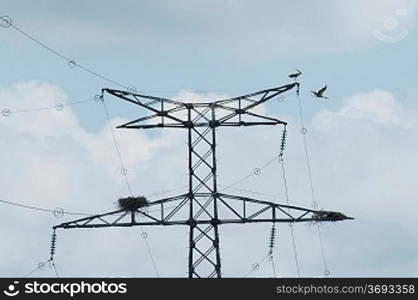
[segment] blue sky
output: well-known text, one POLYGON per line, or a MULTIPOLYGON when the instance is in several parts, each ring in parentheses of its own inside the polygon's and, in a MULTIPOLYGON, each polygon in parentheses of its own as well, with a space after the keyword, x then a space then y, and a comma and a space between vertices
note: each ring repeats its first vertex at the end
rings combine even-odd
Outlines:
MULTIPOLYGON (((411 81, 417 71, 415 55, 417 40, 414 21, 415 7, 412 2, 373 5, 373 1, 355 1, 345 4, 340 1, 311 1, 307 4, 300 2, 282 4, 274 1, 259 5, 247 1, 181 1, 177 3, 170 1, 158 1, 138 3, 134 1, 124 1, 115 7, 110 7, 91 0, 87 3, 80 1, 68 3, 45 1, 30 3, 26 1, 5 2, 1 14, 11 15, 15 24, 55 49, 78 62, 127 85, 133 85, 142 91, 172 97, 181 89, 208 90, 232 94, 259 89, 285 83, 287 74, 297 68, 304 70, 303 88, 306 92, 327 82, 331 98, 338 99, 355 92, 379 88, 384 88, 404 98, 414 90, 411 81), (372 35, 376 29, 389 36, 395 36, 407 28, 409 35, 400 43, 383 43, 372 35), (393 17, 399 22, 398 27, 390 31, 384 28, 384 21, 393 17), (396 16, 396 8, 404 9, 408 10, 405 16, 396 16)), ((24 79, 46 80, 63 87, 71 97, 78 98, 95 93, 109 84, 74 69, 69 69, 66 64, 12 30, 2 30, 2 39, 7 43, 0 49, 6 73, 0 75, 3 83, 10 83, 24 79)))
MULTIPOLYGON (((0 15, 9 15, 16 26, 78 63, 144 93, 190 101, 198 98, 203 100, 235 95, 288 83, 287 75, 297 68, 302 70, 301 93, 309 129, 313 161, 313 171, 321 206, 340 210, 361 219, 355 223, 324 227, 324 233, 330 267, 334 276, 417 276, 416 238, 415 221, 405 221, 399 207, 417 207, 411 187, 416 143, 411 139, 417 131, 418 107, 416 103, 418 70, 417 1, 260 1, 124 1, 112 5, 97 1, 5 1, 0 8, 0 15), (329 101, 317 101, 309 96, 309 91, 320 87, 327 83, 329 101), (340 254, 352 257, 351 263, 339 261, 340 254), (367 231, 371 240, 359 239, 360 233, 367 231), (353 249, 352 244, 363 245, 365 249, 353 249), (401 257, 395 253, 412 248, 401 257), (389 261, 382 264, 376 255, 389 261), (380 242, 378 249, 372 247, 380 242)), ((85 209, 102 212, 103 201, 107 208, 124 187, 118 168, 102 108, 95 102, 64 109, 61 116, 54 112, 13 115, 2 119, 0 124, 6 149, 1 163, 6 164, 0 197, 6 200, 79 210, 86 198, 93 199, 85 209), (34 184, 40 165, 51 171, 38 184, 34 184), (26 185, 23 189, 16 183, 19 177, 26 185)), ((104 87, 117 87, 77 68, 69 68, 66 62, 47 51, 12 28, 0 28, 0 52, 2 71, 0 75, 0 108, 23 109, 85 99, 98 93, 104 87)), ((117 132, 135 191, 158 192, 162 186, 179 186, 185 180, 174 171, 183 168, 185 139, 178 133, 149 133, 117 132), (161 157, 167 158, 169 167, 159 162, 161 157)), ((243 133, 240 137, 227 133, 224 138, 225 152, 219 154, 226 166, 221 176, 230 183, 275 154, 277 130, 243 133), (247 146, 250 138, 267 143, 263 150, 247 146), (237 141, 235 146, 247 149, 234 158, 235 148, 227 144, 229 137, 237 141)), ((298 113, 294 95, 290 95, 283 103, 271 102, 264 108, 270 115, 278 115, 290 123, 289 170, 294 205, 310 206, 298 124, 298 113)), ((8 208, 17 222, 10 234, 4 226, 10 246, 3 249, 3 255, 10 255, 19 243, 13 236, 13 230, 22 231, 44 243, 34 241, 28 249, 15 254, 1 276, 18 276, 25 271, 13 265, 13 261, 35 266, 47 243, 50 225, 57 221, 27 214, 21 217, 34 227, 22 225, 18 209, 8 208)), ((72 239, 61 242, 70 245, 88 239, 109 249, 99 255, 96 261, 86 254, 84 258, 97 271, 60 261, 65 275, 153 276, 150 267, 132 274, 129 269, 129 250, 123 250, 115 265, 100 266, 100 260, 120 248, 106 244, 106 234, 66 233, 72 239)), ((226 274, 235 277, 262 254, 264 235, 264 229, 256 229, 254 247, 239 259, 249 259, 242 266, 231 250, 225 250, 232 262, 226 274)), ((109 98, 114 123, 137 116, 136 108, 109 98)), ((301 250, 307 276, 321 276, 320 253, 301 250)), ((276 172, 263 181, 256 180, 241 186, 277 194, 276 172)), ((166 275, 175 277, 184 262, 167 261, 166 253, 156 250, 166 275)), ((317 241, 314 230, 303 228, 298 233, 302 249, 317 241)), ((282 250, 288 262, 282 264, 284 276, 295 276, 290 249, 282 250)), ((155 230, 154 247, 164 247, 163 232, 155 230)), ((67 254, 68 260, 79 259, 85 249, 79 248, 67 254)), ((225 242, 230 246, 243 245, 238 236, 225 242)), ((115 233, 114 240, 122 244, 128 242, 115 233)), ((172 250, 182 256, 183 244, 172 250)), ((260 271, 260 276, 269 276, 268 271, 260 271)))

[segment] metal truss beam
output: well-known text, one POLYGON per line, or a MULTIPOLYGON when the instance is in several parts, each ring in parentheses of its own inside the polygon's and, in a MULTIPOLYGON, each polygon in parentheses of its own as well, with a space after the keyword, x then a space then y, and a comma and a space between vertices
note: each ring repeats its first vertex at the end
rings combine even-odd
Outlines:
POLYGON ((208 103, 189 103, 177 101, 169 99, 139 94, 121 90, 109 89, 103 89, 102 93, 108 93, 121 99, 139 106, 143 108, 151 114, 145 116, 118 126, 118 128, 146 129, 155 128, 181 128, 208 127, 231 126, 245 126, 286 124, 286 122, 270 117, 259 115, 252 110, 258 106, 270 100, 287 91, 299 86, 298 82, 286 85, 268 89, 232 98, 220 100, 208 103), (204 115, 211 109, 215 109, 219 118, 213 120, 204 115), (188 110, 192 112, 198 120, 187 120, 188 110), (249 120, 244 120, 246 116, 249 120))
POLYGON ((219 245, 219 226, 226 224, 267 223, 331 222, 351 219, 340 213, 329 211, 319 211, 244 197, 220 193, 217 187, 216 131, 220 127, 230 127, 272 125, 286 125, 286 122, 272 117, 261 115, 255 110, 258 106, 294 88, 300 89, 298 82, 232 98, 206 103, 190 103, 113 89, 102 89, 102 96, 107 93, 145 109, 149 114, 118 126, 118 128, 143 129, 162 128, 187 129, 188 149, 188 192, 177 196, 162 199, 152 202, 146 207, 134 210, 117 210, 67 222, 53 227, 66 229, 75 228, 95 228, 145 226, 162 226, 183 225, 189 227, 189 277, 221 277, 221 259, 219 245))
MULTIPOLYGON (((295 206, 287 205, 245 197, 220 193, 216 195, 200 193, 194 196, 194 199, 206 199, 211 197, 219 199, 219 214, 226 217, 215 220, 208 216, 195 221, 198 224, 211 224, 215 222, 219 224, 272 223, 270 222, 285 223, 324 222, 333 222, 353 219, 340 213, 330 211, 316 210, 295 206)), ((63 223, 53 227, 67 229, 74 228, 128 227, 137 226, 152 226, 161 225, 165 226, 182 225, 189 226, 191 221, 186 212, 191 200, 188 194, 184 194, 176 196, 162 199, 151 202, 146 208, 138 209, 134 211, 117 210, 110 212, 86 217, 63 223)))

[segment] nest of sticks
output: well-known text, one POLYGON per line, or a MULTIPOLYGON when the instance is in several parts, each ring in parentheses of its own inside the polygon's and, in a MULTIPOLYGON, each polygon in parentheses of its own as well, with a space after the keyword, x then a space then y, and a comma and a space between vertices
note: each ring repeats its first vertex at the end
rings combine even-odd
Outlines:
POLYGON ((118 199, 118 207, 123 210, 130 211, 135 211, 141 208, 145 207, 149 205, 149 203, 146 197, 140 196, 138 197, 130 197, 122 198, 118 199))

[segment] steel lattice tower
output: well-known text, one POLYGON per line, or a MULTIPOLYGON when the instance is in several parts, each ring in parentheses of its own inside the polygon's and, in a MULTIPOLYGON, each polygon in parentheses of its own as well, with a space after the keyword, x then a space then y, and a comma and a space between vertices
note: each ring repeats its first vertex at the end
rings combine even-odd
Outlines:
POLYGON ((219 246, 219 226, 224 224, 263 223, 284 223, 336 221, 351 219, 340 213, 327 211, 319 211, 222 193, 218 190, 216 154, 216 130, 220 127, 229 127, 271 125, 281 125, 286 126, 286 122, 254 112, 256 107, 292 89, 299 88, 298 82, 260 91, 242 96, 205 103, 188 103, 126 91, 110 89, 102 89, 102 97, 106 93, 144 108, 150 114, 119 126, 117 128, 145 129, 160 128, 173 128, 186 130, 188 142, 188 191, 183 194, 154 201, 146 207, 133 210, 117 210, 64 223, 54 226, 54 230, 58 228, 90 228, 163 225, 161 226, 182 225, 189 227, 189 252, 188 273, 189 277, 221 277, 221 258, 219 246))

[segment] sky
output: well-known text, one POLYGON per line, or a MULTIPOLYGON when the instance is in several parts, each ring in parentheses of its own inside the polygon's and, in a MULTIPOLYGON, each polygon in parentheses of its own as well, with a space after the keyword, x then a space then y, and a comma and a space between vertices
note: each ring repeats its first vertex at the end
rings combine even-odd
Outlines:
MULTIPOLYGON (((309 1, 124 1, 112 5, 97 1, 2 1, 0 16, 10 16, 14 26, 79 64, 139 92, 186 101, 210 101, 289 83, 288 74, 299 68, 303 73, 300 79, 301 93, 316 199, 320 208, 340 211, 356 219, 352 221, 320 224, 327 268, 333 277, 418 276, 417 198, 414 189, 417 164, 418 98, 417 21, 418 1, 397 0, 309 1), (311 98, 309 91, 320 89, 326 83, 328 101, 311 98)), ((105 100, 111 114, 110 125, 100 102, 90 100, 104 88, 121 87, 74 67, 11 27, 0 27, 0 112, 0 199, 23 204, 68 211, 94 213, 114 210, 116 200, 128 194, 109 127, 145 114, 138 108, 106 95, 105 100), (88 99, 71 107, 64 104, 88 99), (52 109, 36 111, 44 106, 52 109)), ((56 264, 61 276, 115 276, 156 277, 139 227, 118 229, 58 230, 56 264)), ((182 131, 170 130, 148 132, 118 129, 115 133, 134 194, 154 195, 149 199, 183 192, 187 183, 187 160, 186 137, 182 131)), ((52 213, 29 210, 1 203, 0 276, 22 277, 48 258, 51 227, 75 218, 69 214, 57 219, 52 213)), ((220 184, 227 185, 251 173, 278 153, 281 128, 219 129, 218 158, 220 184)), ((310 208, 311 200, 296 94, 290 92, 280 101, 272 101, 261 108, 266 114, 289 122, 289 132, 285 158, 291 204, 310 208)), ((270 225, 221 226, 223 277, 243 277, 268 251, 270 225)), ((164 277, 187 276, 188 235, 186 228, 144 228, 158 268, 158 275, 164 277)), ((298 225, 294 226, 301 275, 308 277, 325 276, 316 224, 298 225)), ((284 203, 284 191, 279 164, 272 164, 258 176, 252 176, 228 192, 284 203)), ((275 261, 279 276, 297 276, 289 227, 281 224, 277 229, 275 261)), ((271 265, 265 261, 250 277, 272 277, 271 265)), ((54 276, 53 271, 46 266, 32 276, 54 276)))

